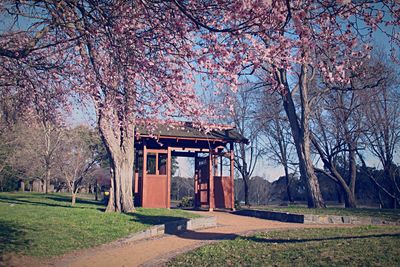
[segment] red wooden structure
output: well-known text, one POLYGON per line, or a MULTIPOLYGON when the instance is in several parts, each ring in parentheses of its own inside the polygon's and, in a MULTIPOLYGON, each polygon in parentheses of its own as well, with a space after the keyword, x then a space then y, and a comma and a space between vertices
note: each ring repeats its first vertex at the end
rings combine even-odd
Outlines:
POLYGON ((232 127, 226 126, 220 126, 206 133, 188 123, 170 129, 167 125, 160 125, 151 134, 144 128, 137 128, 135 147, 136 154, 135 159, 135 176, 134 183, 135 205, 152 208, 170 208, 171 166, 172 156, 194 157, 195 161, 194 194, 194 208, 206 208, 211 211, 216 208, 229 209, 234 209, 234 142, 249 142, 232 127), (229 175, 223 175, 225 166, 229 168, 229 175))

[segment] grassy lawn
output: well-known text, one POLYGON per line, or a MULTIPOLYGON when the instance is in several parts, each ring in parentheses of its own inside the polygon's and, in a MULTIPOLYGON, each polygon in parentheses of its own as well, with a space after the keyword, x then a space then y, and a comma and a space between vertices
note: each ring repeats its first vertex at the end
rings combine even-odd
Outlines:
POLYGON ((340 208, 334 208, 314 209, 310 209, 306 207, 298 206, 290 206, 286 207, 262 207, 262 209, 275 211, 295 213, 302 214, 327 215, 353 216, 368 217, 377 217, 388 220, 392 221, 396 221, 400 220, 400 210, 386 209, 359 208, 354 209, 340 208))
POLYGON ((400 227, 396 226, 363 226, 365 227, 348 228, 304 229, 300 230, 278 231, 262 233, 249 237, 239 237, 234 240, 225 241, 205 246, 176 258, 169 262, 167 266, 400 266, 400 227))
POLYGON ((17 252, 27 255, 43 257, 59 255, 76 249, 90 247, 109 242, 128 235, 145 229, 152 225, 159 224, 183 218, 193 218, 199 216, 191 213, 179 210, 155 209, 146 209, 138 208, 135 213, 128 214, 104 213, 105 206, 99 202, 87 199, 78 199, 75 207, 70 207, 70 197, 65 195, 53 194, 48 195, 31 193, 0 193, 0 254, 11 252, 17 252))

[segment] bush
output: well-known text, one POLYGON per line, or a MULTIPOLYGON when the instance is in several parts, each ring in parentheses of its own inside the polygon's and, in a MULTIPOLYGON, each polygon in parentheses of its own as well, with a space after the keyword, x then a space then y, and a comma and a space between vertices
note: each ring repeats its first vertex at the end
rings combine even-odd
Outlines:
POLYGON ((240 210, 241 208, 241 204, 239 200, 235 200, 234 205, 234 206, 236 210, 240 210))
POLYGON ((6 166, 2 172, 0 174, 0 191, 7 192, 15 191, 18 190, 18 179, 15 177, 17 177, 13 170, 8 166, 6 166))
POLYGON ((193 197, 185 196, 187 197, 183 197, 181 201, 178 205, 178 207, 193 207, 193 197))

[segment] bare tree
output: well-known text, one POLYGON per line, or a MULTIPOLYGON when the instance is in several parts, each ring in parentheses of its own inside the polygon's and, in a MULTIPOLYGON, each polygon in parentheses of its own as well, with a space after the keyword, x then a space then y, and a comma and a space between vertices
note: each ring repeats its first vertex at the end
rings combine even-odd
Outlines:
POLYGON ((238 171, 243 179, 244 185, 245 205, 250 205, 249 197, 250 179, 255 169, 257 162, 263 153, 263 149, 259 146, 259 137, 261 132, 256 121, 256 113, 257 91, 248 86, 244 86, 239 88, 235 98, 235 107, 232 116, 235 126, 238 132, 250 141, 247 147, 245 143, 235 144, 235 167, 238 171))
POLYGON ((289 202, 293 202, 293 198, 290 190, 291 178, 294 176, 290 174, 290 169, 295 170, 297 163, 294 163, 293 155, 294 151, 293 143, 289 125, 280 102, 279 95, 276 93, 268 93, 264 95, 262 107, 259 113, 259 117, 262 127, 265 150, 270 159, 283 167, 285 176, 287 197, 289 202))
POLYGON ((320 104, 320 109, 315 114, 313 121, 314 126, 313 133, 313 144, 318 154, 324 165, 324 169, 315 168, 315 170, 324 174, 338 184, 345 196, 345 206, 348 208, 355 208, 356 204, 355 189, 357 173, 356 154, 358 150, 358 143, 362 132, 361 125, 361 118, 359 110, 360 104, 360 99, 356 90, 342 91, 333 91, 324 97, 320 104))
POLYGON ((16 148, 14 152, 11 156, 10 163, 13 167, 26 177, 40 179, 43 185, 43 192, 48 193, 48 189, 52 176, 56 174, 58 154, 61 146, 61 140, 63 133, 63 129, 58 126, 48 122, 44 124, 28 124, 24 123, 14 128, 14 133, 17 137, 16 142, 16 148))
MULTIPOLYGON (((400 143, 400 94, 398 90, 399 82, 396 70, 388 61, 386 61, 384 56, 379 56, 381 59, 376 59, 372 62, 374 69, 372 78, 376 80, 382 80, 378 87, 374 88, 370 93, 365 95, 363 100, 364 120, 365 125, 368 130, 364 134, 365 143, 369 151, 379 160, 384 172, 384 179, 375 178, 370 172, 369 175, 377 187, 387 196, 392 200, 388 207, 397 208, 400 202, 399 174, 395 156, 400 143)), ((365 161, 361 155, 363 170, 368 173, 365 161)))
POLYGON ((90 174, 94 169, 98 160, 98 155, 95 149, 95 133, 85 126, 81 126, 67 131, 63 139, 61 152, 62 158, 58 159, 61 161, 59 165, 60 171, 67 186, 72 195, 72 206, 75 205, 77 194, 82 187, 82 186, 86 185, 90 178, 90 174))

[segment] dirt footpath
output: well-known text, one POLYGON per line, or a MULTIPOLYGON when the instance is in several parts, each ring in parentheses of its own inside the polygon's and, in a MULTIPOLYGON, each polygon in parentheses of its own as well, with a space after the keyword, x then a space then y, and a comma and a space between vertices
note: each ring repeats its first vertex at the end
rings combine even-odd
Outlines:
POLYGON ((286 223, 236 215, 226 212, 196 212, 202 215, 209 216, 215 216, 217 219, 218 226, 213 228, 193 231, 188 231, 178 235, 167 235, 157 238, 140 241, 122 245, 112 243, 108 245, 79 252, 61 258, 55 262, 50 263, 50 265, 61 266, 111 266, 115 267, 122 266, 160 266, 168 260, 177 255, 201 246, 207 244, 221 240, 228 239, 232 239, 239 235, 245 235, 260 231, 266 231, 276 229, 308 228, 323 227, 332 227, 332 225, 310 225, 291 223, 286 223))

